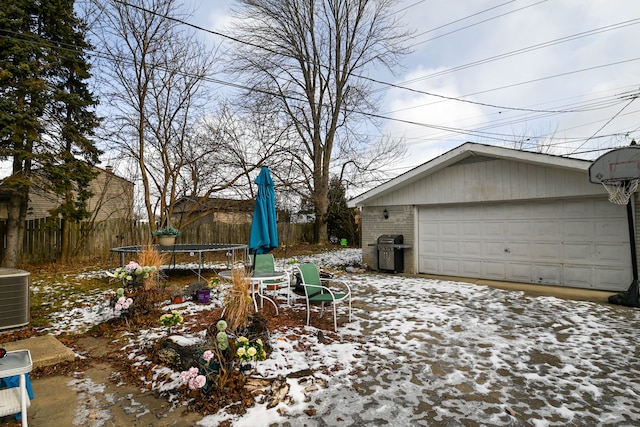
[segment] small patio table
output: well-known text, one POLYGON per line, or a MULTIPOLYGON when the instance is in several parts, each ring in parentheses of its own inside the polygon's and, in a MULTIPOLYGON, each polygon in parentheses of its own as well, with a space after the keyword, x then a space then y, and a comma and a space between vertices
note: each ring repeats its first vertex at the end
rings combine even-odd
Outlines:
POLYGON ((27 427, 27 408, 30 403, 27 390, 27 385, 26 374, 32 370, 32 360, 29 350, 18 350, 14 351, 7 351, 5 356, 0 359, 0 378, 6 378, 15 376, 19 376, 19 387, 4 388, 0 390, 0 417, 13 414, 21 413, 22 426, 27 427))
MULTIPOLYGON (((265 271, 255 270, 248 276, 251 286, 251 290, 252 296, 256 294, 261 298, 261 300, 265 299, 272 303, 275 309, 277 316, 278 314, 278 307, 274 300, 266 296, 262 291, 266 288, 265 281, 277 280, 281 280, 287 277, 287 273, 284 271, 265 271)), ((223 270, 218 273, 219 277, 230 282, 232 279, 232 270, 223 270)), ((256 313, 258 310, 256 298, 253 298, 254 306, 256 313)))

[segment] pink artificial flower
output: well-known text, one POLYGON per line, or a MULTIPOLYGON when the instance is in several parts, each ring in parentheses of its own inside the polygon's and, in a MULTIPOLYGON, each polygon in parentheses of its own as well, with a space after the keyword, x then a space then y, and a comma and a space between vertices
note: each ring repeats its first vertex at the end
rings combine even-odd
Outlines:
POLYGON ((213 352, 210 350, 206 350, 203 354, 203 359, 207 362, 209 362, 214 356, 213 352))
POLYGON ((199 375, 192 379, 189 384, 190 388, 195 389, 203 388, 206 383, 206 377, 203 375, 199 375))
POLYGON ((121 304, 120 303, 116 303, 115 308, 116 311, 121 311, 123 308, 121 304))
POLYGON ((133 271, 140 267, 140 265, 136 262, 132 260, 127 264, 125 268, 130 271, 133 271))
POLYGON ((198 368, 194 367, 191 367, 188 372, 192 378, 194 378, 198 375, 199 371, 198 368))
POLYGON ((182 371, 180 374, 180 381, 183 383, 187 383, 190 379, 191 377, 188 371, 182 371))

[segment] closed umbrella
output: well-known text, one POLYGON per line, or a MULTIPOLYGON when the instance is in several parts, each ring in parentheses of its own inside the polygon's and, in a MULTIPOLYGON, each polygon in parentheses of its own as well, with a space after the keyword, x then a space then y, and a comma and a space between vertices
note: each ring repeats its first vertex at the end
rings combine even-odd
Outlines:
POLYGON ((249 240, 249 251, 254 254, 255 261, 255 254, 262 254, 270 252, 273 249, 278 247, 278 237, 276 215, 275 197, 274 184, 267 167, 262 167, 260 173, 254 182, 258 185, 258 190, 256 198, 249 240))

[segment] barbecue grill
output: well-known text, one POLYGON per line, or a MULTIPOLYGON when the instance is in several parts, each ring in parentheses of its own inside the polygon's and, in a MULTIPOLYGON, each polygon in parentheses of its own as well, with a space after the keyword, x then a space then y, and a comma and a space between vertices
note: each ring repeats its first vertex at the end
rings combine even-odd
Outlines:
POLYGON ((409 246, 403 244, 403 235, 397 235, 385 234, 378 237, 376 247, 377 245, 378 257, 378 270, 392 272, 394 273, 403 272, 404 268, 404 248, 409 247, 409 246))

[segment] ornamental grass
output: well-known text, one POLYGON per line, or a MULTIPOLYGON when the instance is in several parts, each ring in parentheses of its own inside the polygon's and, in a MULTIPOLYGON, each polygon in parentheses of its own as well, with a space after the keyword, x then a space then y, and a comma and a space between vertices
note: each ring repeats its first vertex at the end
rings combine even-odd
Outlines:
POLYGON ((253 307, 253 301, 250 292, 250 281, 247 277, 244 268, 238 268, 233 270, 232 275, 232 285, 225 298, 225 305, 226 309, 225 316, 230 331, 234 331, 247 326, 253 307))
POLYGON ((144 288, 146 292, 158 287, 159 281, 160 268, 164 263, 168 262, 168 255, 160 253, 151 246, 145 246, 140 254, 138 263, 142 266, 153 266, 157 268, 149 273, 149 277, 143 280, 144 288))

